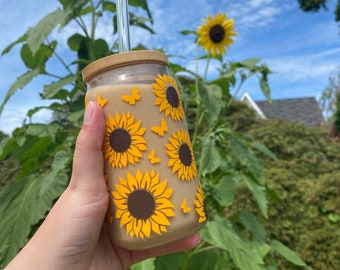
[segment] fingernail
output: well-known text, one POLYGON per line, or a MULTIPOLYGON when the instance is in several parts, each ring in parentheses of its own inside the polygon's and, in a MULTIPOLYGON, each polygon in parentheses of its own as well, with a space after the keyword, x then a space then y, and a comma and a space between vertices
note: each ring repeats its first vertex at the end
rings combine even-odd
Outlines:
POLYGON ((92 119, 93 115, 93 102, 91 101, 87 104, 84 116, 84 124, 88 124, 92 119))

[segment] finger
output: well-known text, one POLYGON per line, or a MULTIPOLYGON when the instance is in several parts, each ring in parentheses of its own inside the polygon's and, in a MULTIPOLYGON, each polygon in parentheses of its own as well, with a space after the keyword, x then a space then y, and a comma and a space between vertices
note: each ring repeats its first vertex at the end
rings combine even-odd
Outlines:
POLYGON ((104 190, 106 190, 105 186, 103 169, 104 171, 104 164, 102 150, 102 144, 105 131, 105 123, 103 113, 99 105, 94 102, 89 102, 86 108, 83 125, 77 139, 75 148, 72 175, 69 188, 80 191, 89 192, 92 194, 96 192, 100 193, 104 190))
POLYGON ((182 240, 166 245, 145 250, 131 251, 131 256, 132 262, 133 264, 149 258, 156 257, 172 253, 184 251, 193 248, 199 244, 200 240, 200 236, 197 232, 196 234, 182 240))

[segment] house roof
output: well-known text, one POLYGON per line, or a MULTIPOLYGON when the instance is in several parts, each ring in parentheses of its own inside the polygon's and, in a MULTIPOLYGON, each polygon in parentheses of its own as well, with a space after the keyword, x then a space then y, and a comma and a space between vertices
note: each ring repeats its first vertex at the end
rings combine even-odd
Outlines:
POLYGON ((263 118, 278 119, 295 122, 300 122, 305 124, 309 126, 316 126, 320 125, 323 121, 322 113, 318 106, 316 99, 313 97, 282 99, 272 100, 272 102, 264 101, 253 101, 250 96, 247 94, 240 99, 249 105, 263 118), (254 105, 252 103, 255 103, 255 108, 254 105))

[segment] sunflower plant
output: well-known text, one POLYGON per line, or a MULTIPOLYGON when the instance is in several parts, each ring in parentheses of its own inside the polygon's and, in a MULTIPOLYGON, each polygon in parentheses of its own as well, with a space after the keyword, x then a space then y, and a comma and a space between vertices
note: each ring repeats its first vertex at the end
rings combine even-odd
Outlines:
MULTIPOLYGON (((270 90, 268 82, 268 76, 272 71, 257 58, 248 59, 240 62, 226 62, 224 59, 237 34, 233 19, 222 13, 218 13, 215 17, 209 15, 203 22, 196 31, 183 31, 183 35, 194 34, 196 38, 197 48, 197 62, 205 60, 206 66, 203 76, 197 71, 193 72, 174 64, 170 65, 174 75, 182 89, 182 95, 195 155, 197 160, 199 177, 202 183, 205 202, 209 220, 201 231, 202 241, 200 245, 193 250, 185 253, 165 256, 167 260, 175 259, 181 261, 182 267, 177 269, 265 269, 269 266, 276 270, 275 257, 278 253, 294 264, 307 267, 303 261, 291 250, 282 243, 274 239, 266 239, 266 234, 255 213, 250 212, 245 209, 241 212, 235 212, 233 206, 237 193, 240 188, 246 187, 257 204, 261 215, 267 218, 267 188, 262 167, 254 152, 260 152, 274 159, 276 158, 265 145, 253 141, 234 131, 225 119, 231 112, 231 106, 245 81, 252 76, 257 76, 264 95, 270 100, 270 90), (207 80, 207 75, 211 59, 217 59, 221 64, 215 78, 207 80), (203 55, 198 54, 203 51, 203 55)), ((162 262, 163 258, 156 261, 165 269, 169 269, 162 262)))
MULTIPOLYGON (((135 269, 173 269, 268 269, 276 269, 274 252, 279 253, 296 265, 305 266, 296 254, 277 240, 267 239, 265 231, 258 221, 256 214, 248 211, 236 212, 232 210, 239 187, 247 186, 262 215, 267 217, 267 190, 262 168, 255 154, 255 149, 275 158, 266 147, 235 132, 225 119, 231 112, 230 105, 233 101, 232 90, 237 93, 248 76, 258 75, 263 93, 269 98, 269 88, 267 80, 270 70, 256 58, 238 62, 225 62, 224 58, 237 33, 232 19, 228 19, 226 14, 218 13, 215 17, 209 16, 196 31, 184 31, 183 34, 194 34, 198 45, 198 51, 207 53, 197 57, 197 61, 206 61, 207 66, 203 76, 197 71, 190 71, 179 65, 170 62, 170 69, 180 89, 183 104, 176 110, 170 110, 160 90, 157 102, 167 115, 175 119, 186 117, 193 148, 189 150, 195 154, 198 169, 181 170, 173 166, 183 181, 187 181, 197 174, 201 180, 195 201, 195 206, 203 221, 207 212, 210 219, 201 231, 202 241, 198 247, 190 251, 147 260, 130 268, 135 269), (213 80, 207 80, 206 76, 211 58, 220 60, 221 66, 213 80), (205 199, 206 209, 203 209, 203 195, 205 199), (185 73, 189 76, 179 75, 185 73)), ((0 159, 14 158, 19 165, 16 173, 12 174, 13 183, 0 191, 0 268, 4 267, 30 238, 67 185, 71 174, 72 151, 84 112, 84 99, 86 88, 82 81, 81 72, 85 65, 97 59, 117 52, 117 43, 94 38, 98 23, 104 16, 112 16, 113 34, 117 33, 115 2, 100 0, 59 0, 60 7, 46 16, 37 24, 12 43, 2 52, 2 56, 9 53, 16 46, 20 46, 22 61, 27 69, 11 86, 0 108, 0 114, 8 100, 17 90, 25 87, 36 77, 49 78, 41 91, 40 97, 51 105, 31 108, 28 112, 26 121, 9 136, 0 141, 0 159), (57 40, 53 40, 51 33, 58 27, 60 34, 70 22, 78 26, 78 32, 70 35, 67 41, 68 48, 74 55, 74 59, 63 59, 60 53, 57 40), (54 114, 49 123, 35 123, 30 120, 37 112, 47 109, 54 114), (59 75, 46 63, 52 59, 57 60, 65 68, 59 75), (85 24, 85 19, 91 23, 85 24)), ((146 1, 130 1, 132 10, 141 9, 148 15, 144 18, 130 13, 130 24, 152 33, 152 16, 146 1)), ((121 155, 119 163, 111 157, 113 148, 106 147, 109 141, 104 142, 104 158, 108 160, 112 167, 125 167, 127 161, 137 162, 144 143, 137 133, 134 138, 142 142, 139 148, 121 155)), ((141 177, 158 179, 153 171, 147 174, 127 175, 114 194, 116 204, 127 195, 122 192, 125 182, 135 183, 141 177)), ((107 120, 108 133, 124 123, 135 121, 131 115, 117 114, 107 120)), ((178 132, 166 148, 174 155, 178 143, 189 145, 189 138, 178 132)), ((126 209, 118 204, 122 222, 128 232, 135 235, 126 218, 126 209)), ((171 79, 159 77, 154 86, 155 91, 168 83, 174 84, 171 79)), ((165 189, 162 200, 168 201, 171 191, 165 189)), ((150 231, 147 226, 139 237, 148 237, 150 231)), ((172 206, 170 200, 168 217, 172 215, 172 206)), ((165 229, 160 226, 152 226, 155 231, 165 229)), ((159 188, 160 183, 153 181, 154 188, 159 188)), ((113 145, 119 150, 125 145, 113 145)), ((137 121, 134 125, 143 132, 137 121)), ((147 49, 140 44, 137 49, 147 49)), ((142 214, 135 209, 137 216, 142 214)))

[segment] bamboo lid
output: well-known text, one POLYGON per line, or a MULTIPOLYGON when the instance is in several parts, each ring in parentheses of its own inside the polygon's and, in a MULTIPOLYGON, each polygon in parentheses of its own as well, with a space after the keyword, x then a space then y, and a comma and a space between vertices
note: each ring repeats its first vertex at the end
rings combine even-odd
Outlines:
POLYGON ((163 53, 158 51, 144 50, 140 50, 138 51, 132 51, 120 53, 108 56, 95 61, 84 68, 82 72, 83 81, 86 83, 94 77, 99 74, 108 70, 119 67, 136 64, 140 62, 147 63, 155 63, 168 64, 167 56, 163 53))

